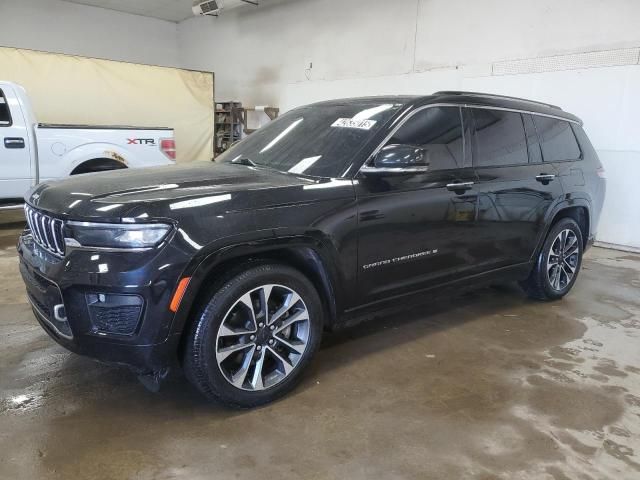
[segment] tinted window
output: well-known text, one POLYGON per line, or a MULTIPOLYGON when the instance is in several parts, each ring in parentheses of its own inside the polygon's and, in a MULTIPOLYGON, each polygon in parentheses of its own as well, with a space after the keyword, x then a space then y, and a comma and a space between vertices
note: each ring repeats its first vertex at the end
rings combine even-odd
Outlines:
POLYGON ((415 146, 424 149, 431 171, 458 168, 462 167, 464 153, 461 114, 459 107, 434 107, 423 109, 409 118, 390 140, 387 144, 399 144, 415 146))
POLYGON ((9 109, 4 96, 2 90, 0 90, 0 126, 6 126, 11 125, 11 119, 9 109))
POLYGON ((533 117, 537 131, 541 141, 544 160, 548 162, 567 160, 574 160, 580 158, 581 153, 574 134, 568 122, 552 118, 535 115, 533 117))
POLYGON ((475 121, 475 147, 474 164, 479 167, 488 166, 502 166, 528 163, 527 146, 521 115, 517 113, 498 110, 482 109, 473 109, 473 114, 475 121))

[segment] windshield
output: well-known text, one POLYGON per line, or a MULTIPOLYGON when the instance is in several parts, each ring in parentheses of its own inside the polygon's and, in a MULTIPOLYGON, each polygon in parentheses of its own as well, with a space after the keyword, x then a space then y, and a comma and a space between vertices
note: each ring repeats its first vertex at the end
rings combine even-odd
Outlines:
POLYGON ((393 115, 403 105, 383 102, 376 100, 363 100, 358 102, 332 103, 306 106, 292 110, 258 130, 219 156, 216 161, 262 166, 285 172, 315 176, 330 177, 340 176, 358 151, 393 115))

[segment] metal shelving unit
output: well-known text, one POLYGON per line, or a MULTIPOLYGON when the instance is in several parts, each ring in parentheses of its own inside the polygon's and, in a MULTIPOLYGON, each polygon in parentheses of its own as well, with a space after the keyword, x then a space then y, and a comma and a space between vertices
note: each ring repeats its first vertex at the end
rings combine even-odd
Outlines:
POLYGON ((243 111, 241 102, 231 101, 225 102, 216 102, 215 107, 215 157, 225 151, 235 142, 240 140, 242 136, 243 111))

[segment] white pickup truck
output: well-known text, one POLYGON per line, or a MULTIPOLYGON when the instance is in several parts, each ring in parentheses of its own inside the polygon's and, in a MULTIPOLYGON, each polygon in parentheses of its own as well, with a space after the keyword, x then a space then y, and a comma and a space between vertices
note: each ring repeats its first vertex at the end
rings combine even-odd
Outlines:
POLYGON ((123 126, 56 125, 38 124, 25 89, 14 83, 0 81, 0 202, 6 203, 23 197, 27 190, 38 182, 78 174, 125 168, 134 168, 170 164, 175 161, 175 148, 174 133, 171 128, 142 128, 123 126))

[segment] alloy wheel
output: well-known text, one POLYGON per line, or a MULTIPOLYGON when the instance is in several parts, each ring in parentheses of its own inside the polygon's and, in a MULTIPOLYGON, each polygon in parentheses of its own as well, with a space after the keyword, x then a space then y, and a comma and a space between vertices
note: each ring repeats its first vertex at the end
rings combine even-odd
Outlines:
POLYGON ((569 285, 576 273, 579 259, 579 250, 578 239, 575 233, 569 229, 564 229, 557 235, 552 244, 547 259, 547 273, 550 285, 555 291, 562 291, 569 285))
POLYGON ((216 341, 216 360, 220 370, 228 382, 240 389, 251 391, 265 390, 283 381, 294 369, 302 357, 308 345, 310 332, 310 322, 307 307, 299 294, 289 287, 273 284, 267 284, 254 289, 241 296, 226 313, 218 330, 216 341))

